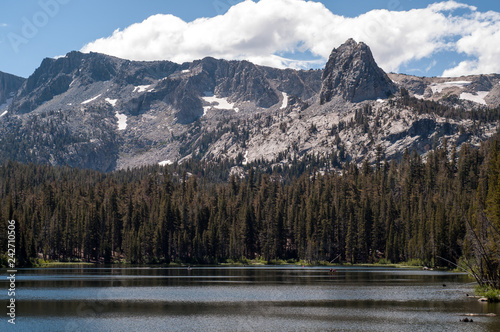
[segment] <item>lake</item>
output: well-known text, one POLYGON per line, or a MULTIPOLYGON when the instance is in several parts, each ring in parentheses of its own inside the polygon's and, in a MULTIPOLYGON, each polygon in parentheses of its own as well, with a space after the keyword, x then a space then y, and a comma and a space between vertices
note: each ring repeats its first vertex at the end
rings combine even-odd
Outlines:
MULTIPOLYGON (((6 308, 0 326, 1 331, 242 331, 500 331, 500 304, 481 303, 465 294, 473 294, 474 282, 467 274, 382 267, 331 267, 337 271, 331 275, 328 267, 275 266, 166 268, 115 266, 101 267, 72 265, 37 269, 19 269, 16 278, 16 326, 7 323, 6 308), (494 313, 498 316, 473 316, 474 323, 459 322, 467 314, 483 314, 494 313)), ((4 277, 0 283, 2 303, 7 303, 8 281, 4 277)))

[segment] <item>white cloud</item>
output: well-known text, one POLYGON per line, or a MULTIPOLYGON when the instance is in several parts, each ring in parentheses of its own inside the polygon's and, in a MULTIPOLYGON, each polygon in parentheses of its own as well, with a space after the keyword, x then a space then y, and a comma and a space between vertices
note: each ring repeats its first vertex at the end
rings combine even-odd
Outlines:
POLYGON ((6 23, 0 23, 0 27, 8 27, 8 24, 6 23))
MULTIPOLYGON (((82 50, 100 52, 135 60, 153 60, 166 59, 177 62, 191 61, 207 56, 230 59, 247 59, 274 66, 299 66, 303 64, 278 56, 280 52, 304 51, 312 46, 308 39, 317 40, 322 32, 309 26, 312 17, 317 20, 316 24, 330 24, 336 17, 321 4, 299 0, 263 0, 258 3, 246 1, 232 7, 226 14, 211 18, 202 18, 188 23, 171 15, 154 15, 142 22, 131 26, 122 31, 116 30, 110 37, 97 40, 85 46, 82 50), (300 43, 304 43, 303 46, 296 47, 300 43)), ((334 45, 330 42, 327 51, 320 55, 326 58, 334 45)))
POLYGON ((491 12, 482 15, 476 15, 470 20, 470 24, 465 34, 456 43, 456 50, 472 58, 461 62, 455 67, 447 70, 443 74, 443 76, 455 76, 484 73, 482 74, 496 73, 500 73, 500 63, 498 60, 500 57, 500 50, 497 45, 500 45, 500 14, 491 12))
POLYGON ((94 51, 134 60, 169 60, 180 63, 209 56, 228 59, 246 59, 259 64, 277 67, 307 68, 313 65, 320 66, 325 63, 332 49, 351 37, 370 46, 379 65, 386 71, 398 71, 401 66, 411 61, 429 57, 442 50, 461 52, 471 56, 472 60, 463 62, 444 73, 455 76, 467 73, 500 71, 500 65, 497 61, 500 51, 496 46, 500 40, 500 14, 495 12, 479 13, 475 7, 453 1, 435 3, 426 8, 403 11, 374 10, 354 18, 349 18, 334 14, 321 3, 302 0, 261 0, 257 2, 248 0, 231 7, 225 14, 210 18, 201 18, 189 23, 171 15, 154 15, 142 22, 130 26, 123 30, 116 30, 111 36, 97 40, 84 46, 82 52, 94 51), (321 60, 306 61, 287 58, 283 54, 301 53, 307 51, 321 60))
POLYGON ((429 72, 435 65, 436 67, 437 62, 436 60, 432 60, 432 61, 427 67, 425 70, 425 72, 429 72))
POLYGON ((445 2, 435 3, 428 6, 429 9, 433 11, 450 11, 458 9, 469 9, 475 11, 477 10, 477 7, 471 6, 468 5, 463 3, 459 3, 455 1, 447 1, 445 2))

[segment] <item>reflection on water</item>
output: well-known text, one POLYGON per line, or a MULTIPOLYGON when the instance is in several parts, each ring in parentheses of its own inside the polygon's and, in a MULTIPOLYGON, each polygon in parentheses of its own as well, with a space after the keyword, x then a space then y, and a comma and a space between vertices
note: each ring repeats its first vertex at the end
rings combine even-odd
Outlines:
MULTIPOLYGON (((473 293, 474 282, 466 275, 446 272, 382 268, 335 267, 336 272, 331 275, 325 267, 304 268, 291 266, 235 267, 153 268, 145 267, 110 267, 98 268, 85 266, 19 270, 17 277, 17 309, 16 330, 47 331, 325 331, 500 331, 500 305, 482 303, 465 295, 473 293), (460 323, 461 314, 478 314, 496 313, 497 317, 473 316, 474 323, 460 323)), ((7 292, 0 292, 1 303, 7 303, 7 292)), ((11 327, 3 318, 0 328, 6 330, 11 327)), ((1 280, 0 287, 7 289, 7 280, 1 280)))

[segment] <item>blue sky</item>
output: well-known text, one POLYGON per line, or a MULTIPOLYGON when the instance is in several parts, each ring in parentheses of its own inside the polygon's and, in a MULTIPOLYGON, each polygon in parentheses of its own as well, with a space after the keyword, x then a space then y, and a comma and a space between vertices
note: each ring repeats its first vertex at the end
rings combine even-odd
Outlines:
POLYGON ((144 60, 162 59, 182 62, 209 55, 222 58, 247 59, 263 65, 299 68, 322 68, 332 48, 338 46, 349 37, 366 42, 372 49, 377 62, 386 70, 423 76, 458 75, 476 73, 500 72, 498 61, 500 36, 500 1, 459 1, 376 0, 348 1, 262 0, 251 3, 238 0, 191 0, 177 1, 155 0, 140 1, 118 0, 0 0, 0 71, 27 77, 38 67, 43 58, 63 55, 72 50, 97 51, 131 59, 144 60))

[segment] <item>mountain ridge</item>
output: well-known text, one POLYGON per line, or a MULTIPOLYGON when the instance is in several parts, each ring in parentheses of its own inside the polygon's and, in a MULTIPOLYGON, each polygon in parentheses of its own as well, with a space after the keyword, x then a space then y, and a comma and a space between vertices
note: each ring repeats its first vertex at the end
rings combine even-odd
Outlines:
POLYGON ((132 61, 95 53, 70 52, 63 58, 45 59, 37 70, 21 84, 0 122, 0 156, 5 159, 89 168, 107 171, 158 163, 165 164, 192 159, 210 161, 230 160, 238 172, 252 162, 261 160, 275 164, 287 164, 306 155, 330 156, 337 167, 348 161, 375 160, 375 147, 380 146, 388 159, 400 158, 406 149, 414 149, 423 156, 434 147, 442 145, 445 139, 458 146, 464 143, 476 145, 491 136, 499 120, 490 116, 480 127, 470 119, 471 110, 486 110, 500 105, 500 75, 480 75, 458 78, 427 78, 383 72, 375 62, 368 45, 351 40, 333 50, 325 70, 292 70, 259 66, 247 61, 220 60, 209 57, 200 60, 178 64, 168 61, 132 61), (425 103, 432 102, 450 110, 422 112, 425 103))

